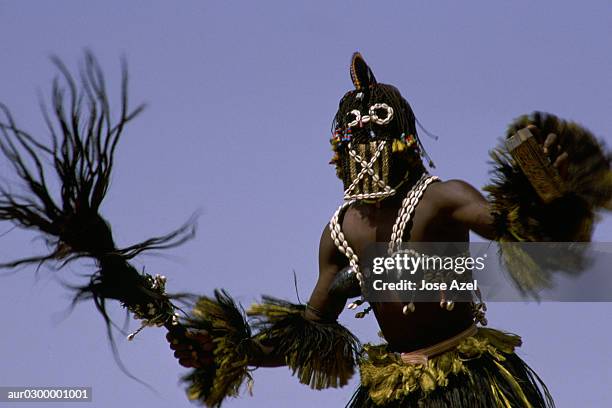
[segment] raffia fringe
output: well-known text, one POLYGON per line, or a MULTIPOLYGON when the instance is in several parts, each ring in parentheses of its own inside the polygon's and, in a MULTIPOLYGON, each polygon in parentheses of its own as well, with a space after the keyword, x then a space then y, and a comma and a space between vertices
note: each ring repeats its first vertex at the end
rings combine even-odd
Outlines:
POLYGON ((252 306, 246 313, 255 319, 254 327, 261 330, 256 337, 261 343, 272 346, 280 355, 284 355, 287 364, 301 383, 309 385, 312 389, 319 389, 344 386, 354 373, 356 365, 356 357, 359 346, 358 340, 344 327, 336 322, 327 323, 315 322, 304 318, 304 306, 291 303, 268 297, 264 297, 263 302, 252 306))
POLYGON ((201 297, 194 308, 188 327, 207 330, 211 335, 215 344, 214 354, 215 366, 195 369, 182 380, 188 384, 187 392, 189 400, 196 400, 208 407, 220 407, 225 398, 239 395, 241 387, 247 380, 250 388, 252 380, 249 372, 248 361, 251 332, 250 328, 243 313, 227 293, 220 291, 215 291, 215 298, 201 297))
MULTIPOLYGON (((479 358, 486 354, 493 358, 497 363, 502 363, 506 360, 505 354, 513 353, 515 348, 521 345, 521 340, 519 336, 488 328, 479 328, 476 334, 461 341, 457 347, 429 359, 426 364, 405 364, 398 353, 388 352, 385 345, 374 345, 368 344, 364 346, 364 354, 359 363, 360 367, 362 386, 368 389, 370 398, 377 405, 384 405, 404 398, 413 393, 421 392, 426 395, 439 387, 446 387, 451 376, 470 374, 465 361, 479 358)), ((514 378, 508 378, 508 382, 517 393, 522 394, 520 385, 514 378)), ((499 364, 499 369, 503 371, 503 365, 499 364)))

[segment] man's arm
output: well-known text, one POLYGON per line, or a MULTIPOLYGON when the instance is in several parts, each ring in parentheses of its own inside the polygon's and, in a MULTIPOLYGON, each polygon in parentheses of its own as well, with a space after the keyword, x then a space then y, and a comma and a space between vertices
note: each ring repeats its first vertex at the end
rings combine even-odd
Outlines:
MULTIPOLYGON (((317 282, 308 302, 304 315, 305 318, 316 322, 330 322, 335 321, 344 308, 347 301, 346 297, 331 296, 329 290, 338 272, 348 265, 348 259, 338 251, 331 237, 329 225, 326 225, 321 236, 319 248, 319 274, 317 282)), ((285 357, 275 353, 274 348, 258 342, 257 349, 248 364, 261 367, 276 367, 285 365, 285 357)))
MULTIPOLYGON (((461 224, 487 239, 495 239, 497 230, 496 232, 495 220, 489 203, 479 191, 469 184, 460 180, 450 180, 445 182, 442 191, 443 199, 447 204, 446 209, 450 214, 452 220, 461 224)), ((561 146, 557 145, 557 135, 553 133, 549 133, 543 141, 542 146, 544 153, 551 159, 553 167, 556 168, 563 179, 567 178, 567 173, 569 161, 567 152, 561 151, 561 146)), ((534 134, 538 135, 539 131, 535 126, 531 125, 526 128, 534 134)))
MULTIPOLYGON (((348 259, 338 251, 331 237, 329 225, 326 225, 321 236, 319 248, 319 276, 315 287, 311 295, 304 315, 306 319, 317 322, 334 322, 345 306, 347 299, 337 295, 331 296, 329 290, 338 272, 348 265, 348 259)), ((275 352, 274 348, 255 340, 249 358, 249 365, 260 367, 276 367, 286 365, 285 357, 275 352)), ((179 339, 169 334, 168 339, 180 364, 186 367, 200 367, 207 362, 203 357, 198 355, 185 339, 179 339)), ((212 339, 205 333, 199 332, 197 339, 204 343, 208 342, 212 343, 212 339)), ((191 338, 196 339, 196 334, 188 333, 191 338)))
POLYGON ((335 278, 340 271, 348 265, 348 260, 336 247, 331 237, 329 224, 324 227, 320 241, 319 250, 319 275, 318 280, 308 302, 305 317, 310 320, 317 321, 335 321, 344 308, 348 298, 337 295, 331 296, 330 289, 335 278))
POLYGON ((495 229, 494 218, 491 210, 490 205, 483 195, 475 188, 466 182, 461 180, 450 180, 443 183, 439 191, 444 212, 448 215, 451 220, 473 231, 479 235, 487 239, 494 239, 495 235, 495 229))

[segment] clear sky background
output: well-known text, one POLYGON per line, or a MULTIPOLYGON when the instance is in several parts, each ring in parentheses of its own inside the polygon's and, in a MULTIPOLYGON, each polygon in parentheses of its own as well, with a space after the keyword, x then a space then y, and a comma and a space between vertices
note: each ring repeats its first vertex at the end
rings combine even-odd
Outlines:
MULTIPOLYGON (((57 53, 73 70, 88 46, 100 59, 113 95, 117 96, 120 55, 127 56, 131 75, 130 90, 132 103, 147 102, 149 108, 127 128, 118 152, 113 182, 103 208, 119 245, 128 245, 179 226, 196 208, 202 210, 197 238, 163 257, 140 257, 135 263, 150 273, 167 274, 169 290, 210 294, 215 287, 225 287, 246 306, 264 293, 296 300, 292 271, 296 271, 301 299, 306 300, 317 276, 317 247, 320 234, 341 199, 341 185, 328 164, 330 124, 340 98, 351 86, 347 68, 352 51, 361 50, 380 81, 395 84, 412 104, 421 123, 442 138, 436 142, 422 135, 425 145, 439 167, 433 171, 444 179, 461 178, 481 188, 488 179, 487 153, 514 117, 538 109, 579 121, 612 144, 612 4, 607 1, 570 2, 517 0, 510 2, 470 1, 207 2, 111 1, 96 2, 66 1, 0 1, 0 100, 11 107, 20 125, 41 138, 47 137, 38 108, 37 91, 47 95, 55 72, 47 57, 57 53)), ((126 377, 115 365, 104 332, 104 325, 91 303, 82 304, 62 320, 70 298, 55 276, 74 282, 76 273, 90 272, 90 268, 73 266, 56 274, 43 268, 36 279, 33 268, 0 279, 0 385, 56 386, 92 386, 94 402, 70 407, 190 407, 177 378, 186 371, 173 358, 161 329, 146 329, 132 343, 118 338, 121 357, 130 370, 157 390, 156 394, 126 377)), ((612 353, 609 349, 611 304, 489 304, 489 325, 522 334, 525 343, 519 352, 546 381, 560 408, 609 406, 612 377, 612 353)), ((255 395, 227 401, 226 407, 344 407, 358 380, 343 389, 315 392, 299 384, 286 368, 262 369, 255 372, 255 395)), ((32 234, 13 231, 0 237, 0 260, 44 249, 32 234)), ((377 327, 372 316, 359 321, 349 312, 341 319, 364 340, 376 340, 377 327)), ((605 215, 595 234, 596 241, 611 241, 612 219, 605 215)), ((6 164, 0 161, 0 178, 10 178, 6 164)), ((119 321, 122 311, 115 305, 113 313, 119 321)), ((2 223, 0 234, 10 230, 10 224, 2 223)))

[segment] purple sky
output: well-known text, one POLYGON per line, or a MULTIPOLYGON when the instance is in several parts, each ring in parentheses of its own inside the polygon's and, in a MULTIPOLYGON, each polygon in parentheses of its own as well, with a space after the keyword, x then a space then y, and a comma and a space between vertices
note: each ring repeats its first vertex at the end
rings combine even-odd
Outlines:
MULTIPOLYGON (((437 143, 423 135, 423 141, 438 167, 434 172, 443 178, 462 178, 481 188, 487 182, 487 153, 514 117, 538 108, 581 122, 612 144, 612 51, 612 6, 608 1, 568 2, 518 0, 502 4, 484 1, 392 2, 254 2, 70 1, 36 2, 0 1, 0 100, 11 107, 21 126, 42 138, 47 137, 37 106, 37 91, 47 95, 54 71, 47 57, 56 53, 74 69, 84 47, 91 47, 100 59, 115 96, 118 88, 119 56, 128 56, 132 103, 148 102, 148 109, 127 130, 119 148, 113 182, 103 209, 121 246, 179 226, 195 209, 202 209, 198 237, 164 257, 142 257, 135 262, 151 273, 167 274, 169 290, 211 294, 212 288, 225 287, 246 305, 265 293, 296 300, 291 270, 296 270, 301 299, 306 300, 317 276, 316 254, 320 232, 341 200, 341 187, 329 162, 329 128, 339 99, 350 87, 348 64, 352 51, 361 50, 380 81, 395 84, 413 106, 422 124, 441 137, 437 143)), ((91 304, 81 304, 66 320, 60 319, 70 300, 51 272, 42 269, 36 280, 33 269, 0 279, 0 323, 0 385, 92 386, 94 402, 70 407, 189 407, 178 378, 184 371, 173 358, 160 329, 145 330, 131 343, 118 338, 121 357, 132 372, 158 390, 157 395, 131 380, 118 370, 106 341, 102 321, 91 304)), ((560 408, 608 406, 612 371, 610 304, 513 304, 490 304, 489 325, 522 334, 525 343, 520 352, 548 384, 560 408)), ((299 384, 285 368, 256 371, 254 396, 227 401, 226 407, 342 407, 356 385, 356 379, 345 389, 314 392, 299 384)), ((0 237, 0 260, 37 252, 43 245, 30 234, 15 231, 0 237)), ((375 319, 355 320, 349 312, 341 319, 364 340, 377 340, 375 319)), ((611 241, 612 217, 605 215, 594 236, 597 241, 611 241)), ((59 274, 67 279, 90 269, 76 266, 59 274)), ((0 178, 9 177, 7 164, 0 162, 0 178)), ((121 320, 120 308, 114 307, 114 315, 121 320)), ((11 228, 2 223, 0 235, 11 228)))

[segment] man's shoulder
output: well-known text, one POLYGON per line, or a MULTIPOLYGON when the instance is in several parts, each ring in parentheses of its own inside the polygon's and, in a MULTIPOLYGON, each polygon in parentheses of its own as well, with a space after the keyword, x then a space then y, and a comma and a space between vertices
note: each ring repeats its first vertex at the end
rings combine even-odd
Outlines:
POLYGON ((477 190, 467 182, 463 180, 457 179, 449 179, 451 180, 442 181, 431 184, 427 190, 430 194, 442 197, 451 198, 458 195, 462 195, 477 190))
POLYGON ((429 202, 440 210, 446 211, 449 210, 451 211, 457 207, 463 206, 467 203, 482 199, 481 193, 469 183, 463 180, 457 179, 451 179, 445 181, 434 183, 426 190, 426 197, 429 202))

